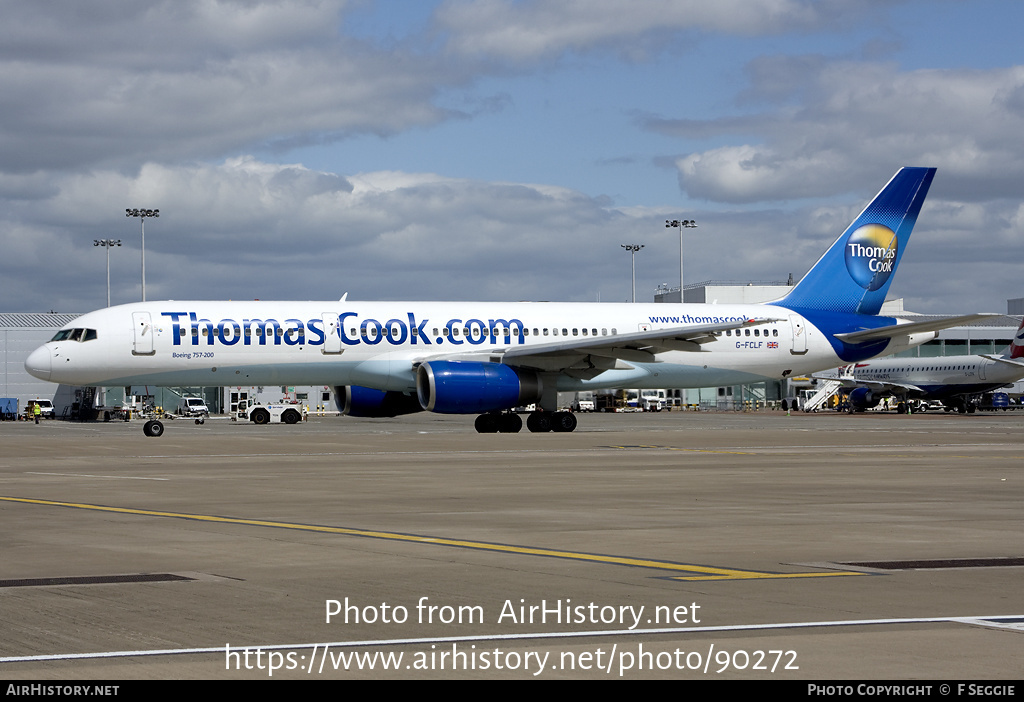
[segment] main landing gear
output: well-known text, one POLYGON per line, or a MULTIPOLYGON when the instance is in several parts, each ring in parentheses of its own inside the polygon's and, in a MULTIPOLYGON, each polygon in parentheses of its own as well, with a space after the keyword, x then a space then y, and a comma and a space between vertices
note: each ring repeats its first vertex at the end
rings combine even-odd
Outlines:
MULTIPOLYGON (((529 431, 534 433, 555 432, 573 432, 577 425, 577 420, 574 414, 570 412, 533 412, 527 418, 526 425, 529 431)), ((517 433, 521 431, 523 424, 522 420, 518 414, 511 412, 502 413, 492 412, 479 415, 475 421, 475 427, 478 433, 517 433)))

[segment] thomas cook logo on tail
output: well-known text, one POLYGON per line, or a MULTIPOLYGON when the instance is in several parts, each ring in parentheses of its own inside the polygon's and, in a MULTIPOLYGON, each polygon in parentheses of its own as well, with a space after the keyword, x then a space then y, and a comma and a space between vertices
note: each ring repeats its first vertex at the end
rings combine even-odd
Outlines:
POLYGON ((845 251, 845 262, 851 276, 857 284, 869 291, 878 290, 888 281, 893 271, 898 252, 898 238, 893 230, 881 224, 867 224, 856 229, 846 242, 845 251))

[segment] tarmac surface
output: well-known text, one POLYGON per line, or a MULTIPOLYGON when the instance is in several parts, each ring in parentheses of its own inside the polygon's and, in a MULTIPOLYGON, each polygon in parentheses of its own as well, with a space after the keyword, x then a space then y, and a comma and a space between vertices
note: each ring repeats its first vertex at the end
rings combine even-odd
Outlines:
POLYGON ((298 426, 241 424, 215 418, 200 427, 186 420, 170 421, 162 438, 145 438, 141 423, 0 422, 0 679, 91 679, 608 678, 864 680, 1019 680, 1024 649, 1024 476, 1021 472, 1024 412, 969 415, 799 414, 759 413, 584 414, 572 434, 477 435, 471 418, 421 414, 389 420, 318 417, 298 426))

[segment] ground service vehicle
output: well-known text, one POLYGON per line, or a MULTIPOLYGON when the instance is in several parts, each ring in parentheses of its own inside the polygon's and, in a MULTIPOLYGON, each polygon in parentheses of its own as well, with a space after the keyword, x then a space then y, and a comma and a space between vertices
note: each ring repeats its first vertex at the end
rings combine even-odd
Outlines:
POLYGON ((182 397, 179 401, 176 411, 177 416, 204 418, 209 416, 209 410, 203 399, 195 397, 182 397))
POLYGON ((262 405, 258 400, 251 398, 239 403, 235 418, 239 420, 247 420, 260 425, 271 423, 295 424, 302 420, 303 416, 300 404, 279 403, 262 405))

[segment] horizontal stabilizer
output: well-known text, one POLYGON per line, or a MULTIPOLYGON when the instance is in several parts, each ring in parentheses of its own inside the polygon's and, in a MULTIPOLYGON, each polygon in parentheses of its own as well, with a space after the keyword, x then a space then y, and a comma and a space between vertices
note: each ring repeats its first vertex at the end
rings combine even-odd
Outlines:
POLYGON ((1001 316, 994 313, 981 313, 970 315, 937 319, 920 322, 912 322, 834 335, 838 339, 846 343, 856 344, 931 331, 936 331, 962 325, 979 320, 1001 316))
POLYGON ((997 362, 1019 367, 1024 368, 1024 360, 990 354, 980 354, 984 358, 989 359, 997 362))

